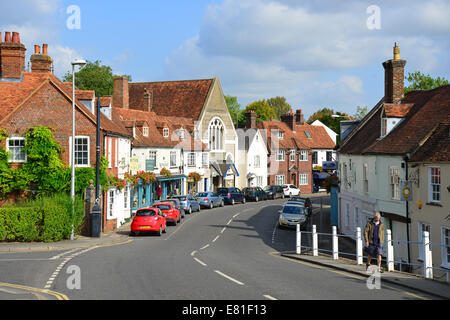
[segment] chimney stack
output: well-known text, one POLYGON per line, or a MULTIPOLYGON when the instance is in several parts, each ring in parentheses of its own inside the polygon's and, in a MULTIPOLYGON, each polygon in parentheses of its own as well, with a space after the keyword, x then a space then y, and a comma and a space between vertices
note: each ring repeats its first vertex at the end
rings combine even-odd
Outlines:
POLYGON ((393 49, 394 54, 394 58, 386 61, 382 64, 385 70, 385 93, 384 102, 396 104, 400 103, 404 95, 404 68, 406 64, 406 60, 400 59, 400 49, 398 46, 397 41, 393 49))
POLYGON ((296 124, 299 125, 304 125, 305 121, 304 120, 304 116, 301 109, 297 109, 299 110, 296 110, 296 124))
POLYGON ((115 76, 114 78, 113 95, 113 106, 118 108, 129 109, 129 96, 128 81, 128 77, 124 76, 115 76))
POLYGON ((251 110, 248 110, 250 111, 245 114, 246 122, 245 128, 248 129, 256 128, 256 119, 257 115, 256 115, 255 111, 251 110))
POLYGON ((291 110, 291 112, 287 114, 281 116, 281 121, 285 123, 292 131, 295 131, 295 115, 293 112, 293 110, 291 110))
POLYGON ((11 32, 5 32, 5 41, 2 43, 0 38, 0 78, 9 79, 22 79, 22 74, 25 70, 25 53, 26 49, 24 45, 20 43, 20 36, 18 32, 13 32, 13 36, 11 41, 11 32))
POLYGON ((33 73, 51 73, 52 65, 52 60, 48 55, 48 49, 47 51, 48 46, 47 44, 43 44, 43 51, 41 55, 40 51, 40 47, 39 45, 35 45, 35 53, 31 56, 30 60, 32 65, 31 64, 31 69, 33 73))
POLYGON ((152 96, 150 92, 146 90, 148 89, 146 87, 144 90, 144 111, 151 111, 152 107, 152 96))

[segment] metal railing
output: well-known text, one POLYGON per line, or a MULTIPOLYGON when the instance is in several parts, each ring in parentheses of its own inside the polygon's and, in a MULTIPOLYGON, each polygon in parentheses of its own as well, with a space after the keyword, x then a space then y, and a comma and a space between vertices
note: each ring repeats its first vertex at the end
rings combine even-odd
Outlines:
MULTIPOLYGON (((449 283, 449 276, 450 270, 433 266, 432 259, 432 252, 431 247, 434 246, 449 248, 450 245, 430 242, 429 232, 425 231, 423 233, 423 242, 399 240, 393 240, 391 229, 386 229, 386 238, 387 254, 385 259, 388 271, 394 271, 396 262, 399 266, 401 271, 403 265, 417 267, 421 268, 424 278, 429 279, 434 279, 433 271, 436 270, 444 272, 446 277, 446 282, 449 283), (423 263, 419 264, 410 263, 403 261, 394 260, 394 243, 407 243, 421 245, 420 251, 422 251, 423 263)), ((356 238, 350 235, 338 234, 336 226, 332 226, 332 233, 321 233, 317 232, 316 224, 312 226, 312 231, 301 231, 299 223, 296 230, 296 254, 302 254, 302 248, 311 249, 312 255, 317 256, 319 255, 319 251, 331 253, 332 259, 337 260, 340 254, 347 255, 355 257, 357 265, 363 265, 363 259, 368 257, 363 255, 363 244, 361 230, 360 226, 356 228, 356 238), (339 252, 339 238, 351 238, 352 240, 356 240, 356 245, 355 252, 339 252), (319 236, 331 236, 332 249, 330 250, 322 248, 321 250, 319 247, 319 236), (302 233, 311 234, 312 246, 302 246, 301 239, 302 233)))

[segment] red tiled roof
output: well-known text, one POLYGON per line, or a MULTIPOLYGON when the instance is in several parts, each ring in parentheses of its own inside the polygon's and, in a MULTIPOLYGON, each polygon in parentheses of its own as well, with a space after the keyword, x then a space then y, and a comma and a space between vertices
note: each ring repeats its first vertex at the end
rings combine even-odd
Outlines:
POLYGON ((334 149, 336 145, 326 131, 324 127, 320 126, 314 126, 307 124, 302 125, 296 125, 295 128, 296 136, 307 146, 312 149, 334 149), (312 138, 308 138, 305 132, 309 132, 312 138))
POLYGON ((93 100, 95 97, 95 91, 91 90, 77 90, 75 91, 76 97, 76 99, 81 100, 93 100))
POLYGON ((204 80, 194 80, 178 81, 158 82, 136 83, 129 83, 129 105, 130 109, 140 109, 144 104, 144 95, 145 89, 152 94, 152 111, 161 116, 171 116, 176 115, 180 117, 197 120, 204 105, 214 79, 206 79, 204 80))
POLYGON ((412 155, 411 160, 413 162, 450 162, 450 114, 435 128, 430 136, 420 148, 412 155))
POLYGON ((410 110, 413 105, 414 104, 391 104, 385 103, 384 106, 385 113, 386 117, 401 118, 405 117, 410 110))
POLYGON ((286 123, 279 121, 264 121, 259 123, 257 127, 261 129, 266 129, 267 138, 271 143, 271 147, 269 144, 268 149, 270 150, 272 146, 277 146, 277 149, 310 149, 310 147, 304 143, 302 139, 301 139, 288 127, 286 123), (283 132, 283 139, 279 139, 278 136, 272 136, 272 130, 278 130, 283 132))
POLYGON ((422 140, 450 113, 450 85, 446 85, 435 89, 415 91, 408 93, 401 104, 412 104, 408 112, 404 117, 403 121, 386 136, 380 140, 381 126, 381 114, 385 105, 381 102, 370 111, 370 117, 353 130, 352 135, 344 141, 339 150, 340 153, 355 154, 375 153, 386 154, 404 154, 413 152, 419 145, 422 140))

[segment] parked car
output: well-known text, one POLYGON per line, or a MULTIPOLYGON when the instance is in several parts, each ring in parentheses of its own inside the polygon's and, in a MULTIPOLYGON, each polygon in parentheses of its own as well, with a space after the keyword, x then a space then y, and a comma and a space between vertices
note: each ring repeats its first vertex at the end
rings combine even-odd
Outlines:
POLYGON ((247 187, 242 190, 247 200, 252 200, 256 202, 257 202, 260 200, 267 200, 268 198, 267 194, 262 188, 258 187, 247 187))
POLYGON ((152 207, 160 209, 165 216, 167 221, 167 223, 171 223, 176 226, 176 224, 181 222, 181 215, 179 210, 175 208, 175 206, 173 202, 169 202, 163 201, 165 202, 158 202, 153 204, 152 207))
POLYGON ((177 208, 180 212, 182 218, 185 218, 185 211, 181 208, 181 204, 179 199, 173 198, 170 199, 164 200, 168 202, 172 202, 175 204, 176 210, 177 208))
POLYGON ((240 189, 233 187, 229 187, 231 188, 218 188, 217 193, 221 196, 223 197, 225 203, 233 205, 237 202, 241 202, 244 204, 246 203, 246 199, 244 194, 242 193, 240 189))
POLYGON ((292 228, 296 228, 296 224, 301 224, 300 225, 303 230, 307 222, 306 209, 303 205, 288 203, 283 207, 283 209, 279 211, 280 215, 279 220, 279 228, 283 228, 285 227, 292 228))
POLYGON ((265 193, 266 192, 268 199, 272 199, 273 200, 279 198, 280 198, 284 199, 285 197, 284 192, 282 187, 278 185, 273 185, 275 186, 266 186, 264 189, 265 193))
POLYGON ((282 186, 284 193, 285 196, 290 196, 288 197, 297 196, 301 194, 301 190, 294 185, 290 184, 291 185, 284 185, 282 186))
POLYGON ((181 207, 186 213, 190 214, 194 211, 200 211, 201 209, 200 205, 197 199, 195 198, 191 195, 185 195, 181 196, 178 196, 172 197, 178 199, 180 202, 181 207))
POLYGON ((307 198, 298 196, 294 196, 289 199, 288 203, 295 203, 302 204, 307 210, 307 215, 311 215, 312 213, 312 203, 310 198, 307 198))
POLYGON ((142 208, 137 210, 133 218, 131 225, 131 229, 130 236, 134 236, 142 232, 156 232, 158 236, 161 236, 161 233, 166 233, 166 229, 167 225, 166 218, 163 213, 159 208, 142 208))
POLYGON ((213 192, 201 192, 203 193, 198 193, 196 196, 198 202, 199 202, 200 206, 207 207, 211 209, 214 207, 222 206, 223 208, 224 204, 224 201, 222 197, 218 194, 213 192))

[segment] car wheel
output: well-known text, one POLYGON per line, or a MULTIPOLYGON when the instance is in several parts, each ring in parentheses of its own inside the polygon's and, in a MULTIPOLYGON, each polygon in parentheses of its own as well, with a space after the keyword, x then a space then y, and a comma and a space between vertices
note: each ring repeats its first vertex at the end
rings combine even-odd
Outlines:
POLYGON ((165 233, 167 233, 167 225, 166 225, 162 232, 165 233))
POLYGON ((290 193, 289 195, 290 199, 292 197, 292 193, 290 193))
POLYGON ((247 203, 246 202, 245 196, 242 201, 243 204, 247 203))
POLYGON ((211 202, 209 206, 210 209, 213 209, 214 206, 212 202, 211 202))
POLYGON ((191 214, 192 214, 192 207, 189 207, 188 213, 191 214))
POLYGON ((161 236, 162 232, 162 227, 160 226, 158 233, 157 231, 157 236, 161 236))
POLYGON ((284 193, 282 196, 282 199, 286 198, 285 197, 284 193))
POLYGON ((259 199, 257 195, 255 198, 255 202, 259 202, 259 199))
POLYGON ((231 204, 234 205, 235 204, 235 200, 233 199, 232 198, 231 204))
POLYGON ((174 220, 173 225, 176 226, 177 226, 177 222, 178 221, 174 220))
POLYGON ((201 211, 201 207, 202 206, 198 205, 198 210, 196 211, 200 212, 201 211))

